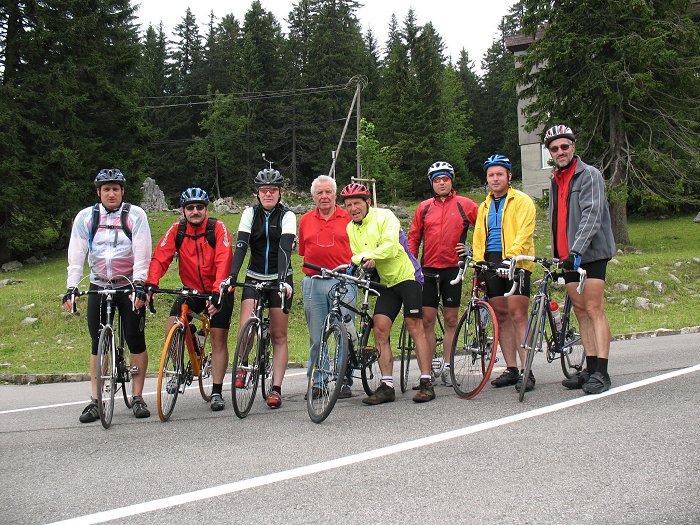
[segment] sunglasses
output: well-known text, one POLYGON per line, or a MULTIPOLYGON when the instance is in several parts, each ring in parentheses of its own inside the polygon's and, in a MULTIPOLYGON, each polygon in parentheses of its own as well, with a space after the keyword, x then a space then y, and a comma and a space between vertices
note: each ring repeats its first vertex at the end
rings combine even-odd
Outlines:
POLYGON ((555 153, 559 151, 560 149, 563 151, 567 151, 571 148, 572 144, 563 144, 560 146, 553 146, 549 148, 550 153, 555 153))
POLYGON ((204 210, 207 207, 203 204, 191 204, 186 206, 185 205, 185 210, 190 212, 195 210, 200 211, 204 210))
POLYGON ((258 192, 265 194, 276 194, 279 190, 279 188, 275 187, 260 187, 258 192))

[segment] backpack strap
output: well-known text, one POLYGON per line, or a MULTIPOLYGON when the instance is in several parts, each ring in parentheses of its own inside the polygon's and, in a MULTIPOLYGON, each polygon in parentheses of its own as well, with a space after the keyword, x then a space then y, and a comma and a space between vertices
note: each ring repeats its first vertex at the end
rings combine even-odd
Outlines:
MULTIPOLYGON (((94 238, 100 226, 100 203, 96 203, 92 209, 91 225, 89 235, 89 250, 92 251, 92 246, 94 238)), ((120 220, 121 228, 131 243, 132 240, 132 232, 128 224, 128 217, 131 207, 131 203, 123 203, 122 210, 120 216, 120 220)), ((108 227, 111 229, 114 227, 108 227)))
POLYGON ((132 232, 128 224, 128 217, 131 207, 131 203, 124 203, 122 207, 121 216, 120 215, 121 226, 123 231, 129 240, 132 241, 132 232))
POLYGON ((99 206, 101 204, 97 203, 93 206, 92 211, 91 226, 89 234, 89 250, 92 251, 92 246, 95 235, 99 227, 100 217, 100 211, 99 206))
POLYGON ((205 235, 208 243, 214 250, 216 246, 215 226, 218 221, 216 218, 208 218, 205 232, 201 234, 191 235, 187 234, 186 231, 187 222, 184 217, 179 220, 178 229, 175 239, 176 252, 179 251, 185 236, 194 240, 205 235))

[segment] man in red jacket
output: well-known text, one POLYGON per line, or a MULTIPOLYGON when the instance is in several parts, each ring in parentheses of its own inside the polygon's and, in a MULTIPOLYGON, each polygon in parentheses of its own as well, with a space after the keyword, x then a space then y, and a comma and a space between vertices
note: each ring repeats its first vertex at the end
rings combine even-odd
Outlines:
MULTIPOLYGON (((210 406, 213 411, 223 410, 225 404, 222 395, 222 386, 229 359, 227 341, 233 307, 233 294, 219 298, 219 288, 222 280, 229 276, 232 259, 232 249, 230 233, 223 222, 208 218, 208 208, 209 198, 207 192, 199 188, 193 187, 185 190, 180 196, 183 218, 173 224, 157 244, 151 260, 146 287, 147 292, 157 288, 160 280, 169 267, 176 252, 179 257, 179 273, 183 286, 205 293, 211 294, 211 300, 190 300, 189 304, 192 309, 199 313, 206 309, 211 317, 212 363, 213 389, 210 406)), ((166 329, 167 335, 180 311, 180 306, 184 298, 178 297, 172 307, 166 329)))
POLYGON ((409 232, 408 247, 417 259, 421 240, 423 244, 421 263, 425 280, 423 288, 423 321, 425 333, 434 355, 436 346, 435 326, 438 306, 442 297, 445 327, 443 346, 444 367, 441 374, 442 384, 451 385, 449 366, 451 348, 457 326, 462 287, 461 283, 455 286, 449 284, 457 276, 459 258, 456 249, 465 243, 469 224, 475 225, 478 209, 477 203, 468 198, 459 196, 453 188, 454 178, 454 169, 448 162, 439 161, 432 164, 428 170, 428 177, 434 193, 434 197, 424 201, 417 207, 409 232))

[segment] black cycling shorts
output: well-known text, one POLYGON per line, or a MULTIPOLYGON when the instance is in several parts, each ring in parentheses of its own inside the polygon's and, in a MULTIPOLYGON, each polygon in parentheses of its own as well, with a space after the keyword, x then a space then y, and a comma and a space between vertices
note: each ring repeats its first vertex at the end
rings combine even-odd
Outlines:
MULTIPOLYGON (((501 297, 511 290, 514 282, 506 278, 500 277, 497 275, 495 270, 487 270, 480 275, 480 279, 485 282, 488 297, 501 297)), ((522 281, 522 286, 517 289, 513 295, 524 296, 530 297, 531 293, 531 272, 526 270, 522 270, 524 273, 522 281)), ((497 265, 502 262, 501 252, 486 252, 485 257, 487 262, 497 265)))
POLYGON ((412 280, 408 280, 399 283, 392 287, 378 290, 381 294, 377 299, 374 310, 374 315, 381 314, 388 316, 393 322, 396 318, 403 304, 404 314, 404 318, 422 318, 422 288, 419 282, 412 280))
MULTIPOLYGON (((137 311, 132 311, 132 303, 127 294, 119 293, 113 295, 112 308, 112 321, 113 323, 115 310, 118 310, 121 318, 126 342, 131 354, 140 354, 146 350, 145 333, 145 306, 137 311)), ((88 298, 87 315, 88 327, 92 342, 91 355, 97 355, 100 329, 102 325, 106 323, 106 301, 104 295, 90 294, 88 298)), ((90 290, 96 290, 104 288, 91 283, 90 290)), ((113 326, 116 334, 119 327, 113 326)), ((130 290, 130 286, 120 288, 130 290)))
MULTIPOLYGON (((210 328, 225 329, 229 329, 233 310, 233 295, 225 295, 222 299, 222 306, 220 310, 210 318, 210 328)), ((201 298, 196 298, 176 297, 169 315, 177 317, 180 315, 180 306, 186 299, 190 309, 199 314, 203 312, 207 309, 206 304, 206 300, 201 298)))
POLYGON ((450 281, 455 279, 459 271, 459 267, 438 268, 424 267, 423 272, 424 278, 422 303, 424 307, 438 308, 441 297, 442 303, 444 307, 453 307, 457 308, 461 305, 462 281, 455 285, 450 284, 450 281))
MULTIPOLYGON (((586 279, 599 279, 605 281, 607 264, 609 260, 607 259, 603 259, 601 260, 593 261, 579 266, 587 272, 586 279)), ((565 271, 563 273, 564 279, 566 283, 580 282, 580 273, 573 271, 565 271)))
MULTIPOLYGON (((282 298, 277 290, 270 290, 266 291, 263 291, 263 296, 267 297, 269 308, 282 308, 282 298)), ((255 290, 248 287, 244 287, 242 293, 242 300, 253 299, 255 298, 255 290)), ((292 303, 294 295, 293 292, 290 298, 284 300, 284 308, 283 310, 285 314, 289 313, 292 303)), ((291 286, 293 291, 293 280, 292 275, 288 275, 285 282, 291 286)), ((246 276, 245 283, 256 283, 261 281, 259 281, 246 276)))

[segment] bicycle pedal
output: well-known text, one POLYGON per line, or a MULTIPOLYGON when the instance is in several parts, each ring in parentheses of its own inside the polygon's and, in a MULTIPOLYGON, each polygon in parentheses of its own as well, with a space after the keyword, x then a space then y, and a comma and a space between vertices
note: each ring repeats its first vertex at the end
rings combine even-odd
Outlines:
MULTIPOLYGON (((139 367, 137 366, 131 366, 129 370, 131 376, 137 376, 139 373, 139 367)), ((127 376, 128 378, 128 375, 127 376)))

